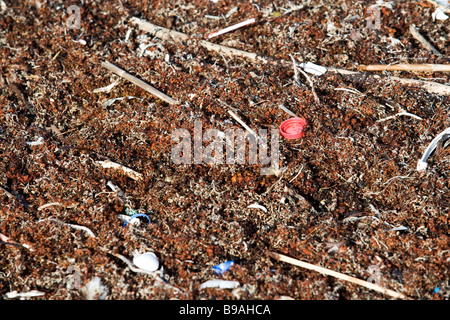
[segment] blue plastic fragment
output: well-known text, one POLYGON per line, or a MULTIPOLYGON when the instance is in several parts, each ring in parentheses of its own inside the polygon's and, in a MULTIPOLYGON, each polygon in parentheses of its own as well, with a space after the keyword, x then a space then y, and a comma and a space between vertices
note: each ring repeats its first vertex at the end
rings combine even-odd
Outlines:
POLYGON ((216 274, 221 274, 227 271, 235 264, 234 260, 229 260, 231 261, 224 262, 215 266, 213 266, 213 269, 216 274))
POLYGON ((149 217, 145 214, 136 214, 132 216, 131 216, 128 221, 125 222, 123 226, 124 228, 128 223, 128 222, 132 220, 134 218, 140 217, 144 217, 148 219, 150 225, 151 222, 149 217))
POLYGON ((437 286, 434 290, 434 293, 438 293, 440 290, 439 286, 438 288, 437 286))

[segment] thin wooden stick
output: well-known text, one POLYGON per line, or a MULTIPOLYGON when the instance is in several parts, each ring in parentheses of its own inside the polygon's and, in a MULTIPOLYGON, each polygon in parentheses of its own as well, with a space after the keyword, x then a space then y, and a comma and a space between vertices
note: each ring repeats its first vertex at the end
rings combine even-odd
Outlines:
POLYGON ((255 139, 259 140, 259 138, 258 134, 254 131, 239 118, 235 113, 230 110, 228 110, 228 113, 238 122, 251 134, 255 137, 255 139))
MULTIPOLYGON (((434 82, 419 80, 396 77, 395 76, 383 77, 379 75, 371 75, 372 79, 389 82, 393 83, 398 82, 404 85, 416 86, 425 90, 430 93, 442 95, 450 95, 450 86, 434 82)), ((363 74, 359 72, 351 71, 343 69, 333 68, 329 67, 327 72, 332 72, 338 74, 346 76, 352 76, 357 77, 366 76, 366 73, 363 74)))
MULTIPOLYGON (((443 95, 450 95, 450 86, 438 83, 420 80, 410 79, 406 79, 398 77, 382 77, 378 75, 364 74, 358 72, 342 69, 330 67, 327 67, 327 72, 340 75, 353 77, 361 79, 361 76, 369 75, 372 79, 390 82, 398 82, 405 85, 417 86, 431 93, 443 95)), ((208 50, 220 53, 233 57, 239 57, 248 59, 255 63, 271 64, 278 65, 285 68, 291 68, 293 64, 289 61, 281 59, 275 59, 262 55, 248 52, 209 42, 204 40, 201 40, 197 43, 208 50)), ((134 17, 130 18, 131 23, 136 25, 142 30, 148 32, 154 36, 164 40, 173 40, 179 42, 186 42, 192 39, 186 34, 169 29, 152 24, 144 20, 134 17)))
POLYGON ((118 67, 109 62, 106 61, 101 63, 103 67, 104 67, 110 71, 140 87, 150 93, 172 105, 180 104, 179 102, 158 90, 145 82, 130 74, 118 67))
POLYGON ((418 41, 427 49, 437 55, 440 56, 442 55, 436 48, 423 37, 415 27, 414 25, 410 25, 410 29, 409 27, 410 32, 414 38, 418 41))
POLYGON ((359 71, 403 71, 424 72, 450 72, 450 65, 438 64, 399 64, 393 65, 377 64, 375 65, 360 65, 358 68, 359 71))
POLYGON ((360 285, 365 287, 382 293, 390 296, 394 298, 404 299, 408 298, 402 294, 392 290, 385 288, 373 283, 366 281, 350 276, 331 270, 302 261, 277 253, 273 252, 269 252, 269 255, 276 260, 281 261, 307 269, 311 270, 343 280, 360 285))

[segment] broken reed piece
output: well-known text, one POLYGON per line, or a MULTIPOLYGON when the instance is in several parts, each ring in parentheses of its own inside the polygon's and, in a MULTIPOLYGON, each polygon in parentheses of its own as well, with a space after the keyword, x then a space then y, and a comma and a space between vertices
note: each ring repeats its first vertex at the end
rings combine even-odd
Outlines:
POLYGON ((255 23, 255 19, 253 18, 252 18, 236 24, 220 30, 216 32, 210 34, 206 37, 209 39, 213 38, 218 36, 235 30, 250 24, 255 23))
POLYGON ((375 65, 361 65, 358 67, 358 71, 402 71, 423 72, 450 72, 450 65, 438 64, 399 64, 393 65, 377 64, 375 65))
POLYGON ((405 299, 408 298, 404 295, 395 291, 385 288, 373 283, 350 276, 328 269, 305 262, 274 252, 269 252, 269 256, 276 260, 281 261, 307 269, 311 270, 343 280, 374 290, 398 299, 405 299))
POLYGON ((164 101, 172 105, 180 104, 179 102, 158 90, 145 82, 130 74, 122 69, 107 61, 105 61, 100 64, 105 68, 119 76, 129 81, 150 93, 164 101))
MULTIPOLYGON (((213 43, 203 40, 196 42, 201 46, 208 50, 213 51, 227 55, 231 57, 239 57, 247 59, 255 63, 272 64, 280 66, 288 69, 292 67, 292 63, 289 61, 281 59, 276 59, 266 56, 232 48, 226 46, 213 43)), ((130 18, 131 23, 138 26, 140 30, 148 32, 150 34, 163 40, 173 40, 179 42, 186 42, 191 39, 188 35, 173 30, 158 26, 144 20, 134 17, 130 18)), ((412 79, 407 79, 393 76, 387 77, 382 77, 378 75, 371 75, 371 79, 393 83, 398 82, 404 85, 416 86, 425 90, 430 93, 445 95, 450 95, 450 86, 434 82, 412 79)), ((356 80, 360 80, 362 75, 360 72, 353 71, 331 67, 327 67, 327 73, 329 73, 356 78, 356 80)))
POLYGON ((409 29, 412 36, 418 41, 427 49, 437 55, 440 56, 442 55, 436 48, 423 37, 415 27, 414 25, 410 25, 410 27, 409 29))
MULTIPOLYGON (((433 82, 406 78, 402 78, 394 76, 384 77, 376 74, 371 77, 376 80, 388 82, 393 83, 397 82, 405 85, 415 86, 424 90, 430 93, 441 95, 450 95, 450 86, 444 84, 433 82)), ((359 72, 357 72, 348 70, 329 67, 327 71, 340 75, 354 77, 357 79, 363 75, 359 72)))
MULTIPOLYGON (((147 21, 134 17, 133 16, 130 20, 131 23, 138 26, 140 30, 145 31, 156 37, 157 37, 163 40, 173 40, 177 42, 185 42, 189 40, 196 40, 183 33, 155 25, 147 21)), ((229 47, 223 45, 217 44, 204 40, 200 40, 196 43, 201 46, 208 50, 217 52, 232 57, 239 57, 246 58, 254 62, 264 63, 275 62, 275 60, 265 56, 229 47)), ((286 66, 291 66, 291 63, 286 63, 285 67, 286 66)))

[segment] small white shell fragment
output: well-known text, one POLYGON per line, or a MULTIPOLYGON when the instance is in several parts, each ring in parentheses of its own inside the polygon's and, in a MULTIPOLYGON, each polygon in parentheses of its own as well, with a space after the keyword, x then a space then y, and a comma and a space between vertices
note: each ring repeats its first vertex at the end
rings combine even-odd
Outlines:
POLYGON ((267 212, 267 209, 263 206, 255 203, 255 204, 250 205, 246 208, 254 208, 264 210, 262 211, 267 212))
POLYGON ((133 263, 139 268, 148 271, 152 272, 157 270, 159 267, 159 262, 155 254, 151 252, 146 252, 148 253, 139 254, 133 257, 133 263))
POLYGON ((213 280, 209 280, 205 282, 200 285, 200 289, 209 288, 232 289, 234 289, 238 287, 239 286, 239 282, 235 281, 223 280, 215 279, 213 280))

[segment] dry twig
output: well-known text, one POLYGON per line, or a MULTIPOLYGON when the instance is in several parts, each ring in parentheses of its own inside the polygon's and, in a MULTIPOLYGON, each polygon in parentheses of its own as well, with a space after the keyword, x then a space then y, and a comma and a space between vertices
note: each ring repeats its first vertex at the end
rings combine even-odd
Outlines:
POLYGON ((415 27, 414 25, 410 25, 410 29, 409 27, 410 32, 414 38, 418 41, 427 49, 437 55, 440 56, 442 55, 436 48, 423 37, 415 27))
POLYGON ((424 72, 450 72, 450 65, 438 64, 402 64, 392 65, 378 64, 376 65, 360 65, 358 68, 359 71, 403 71, 424 72))
POLYGON ((343 280, 360 285, 365 287, 388 295, 394 298, 404 299, 408 297, 402 294, 392 290, 385 288, 373 283, 366 281, 350 276, 331 270, 302 261, 277 253, 273 252, 269 252, 269 255, 276 260, 285 262, 307 269, 311 270, 343 280))
POLYGON ((118 67, 114 65, 109 62, 105 61, 106 62, 102 62, 102 66, 121 77, 129 81, 150 93, 172 105, 180 104, 179 102, 165 94, 143 81, 130 74, 118 67))
MULTIPOLYGON (((276 59, 258 54, 244 51, 213 43, 201 39, 198 44, 206 49, 227 55, 233 57, 239 57, 248 59, 254 63, 273 64, 287 68, 291 68, 292 64, 288 61, 279 59, 276 59)), ((154 36, 161 38, 163 40, 173 40, 179 42, 186 42, 191 39, 189 36, 183 33, 157 26, 139 18, 133 17, 130 21, 144 31, 148 32, 154 36)), ((446 95, 450 95, 450 86, 438 83, 420 80, 410 79, 406 79, 398 77, 382 77, 378 75, 369 75, 372 79, 390 82, 398 82, 405 85, 417 86, 431 93, 446 95)), ((358 78, 360 79, 362 75, 360 72, 351 71, 343 69, 328 67, 326 72, 358 78)))
POLYGON ((50 221, 56 222, 56 223, 68 226, 74 229, 81 230, 85 232, 90 236, 94 238, 96 238, 95 234, 88 228, 83 226, 67 223, 64 222, 54 218, 45 218, 47 219, 42 219, 37 221, 37 222, 50 221))

